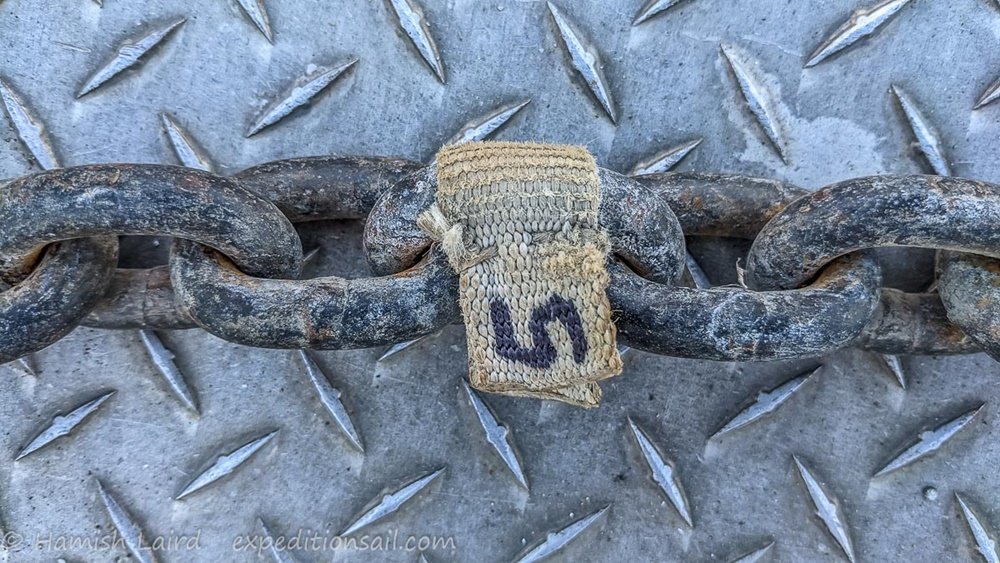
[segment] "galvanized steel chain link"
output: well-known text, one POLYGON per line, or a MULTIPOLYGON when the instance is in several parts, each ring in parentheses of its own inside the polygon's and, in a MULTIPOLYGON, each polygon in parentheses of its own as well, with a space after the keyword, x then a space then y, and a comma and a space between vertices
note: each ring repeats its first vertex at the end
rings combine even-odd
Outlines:
MULTIPOLYGON (((10 361, 53 343, 77 327, 184 329, 198 326, 226 340, 259 347, 334 349, 370 347, 414 339, 460 321, 456 275, 415 218, 435 200, 435 166, 397 159, 316 157, 285 160, 253 167, 229 178, 173 166, 128 164, 83 166, 49 171, 9 181, 0 194, 0 362, 10 361), (364 246, 374 279, 327 277, 299 280, 304 253, 293 223, 330 219, 366 219, 364 246), (117 269, 118 235, 157 234, 175 237, 168 265, 145 270, 117 269)), ((962 353, 982 350, 1000 359, 1000 187, 976 181, 935 176, 869 177, 834 184, 811 193, 781 182, 729 175, 668 173, 629 177, 601 168, 600 222, 612 240, 610 299, 621 338, 627 345, 659 354, 702 359, 752 361, 815 356, 852 345, 887 354, 962 353), (743 285, 696 289, 682 285, 686 254, 685 236, 721 236, 752 240, 743 285), (880 267, 868 249, 886 246, 938 248, 937 291, 913 294, 882 287, 880 267)))

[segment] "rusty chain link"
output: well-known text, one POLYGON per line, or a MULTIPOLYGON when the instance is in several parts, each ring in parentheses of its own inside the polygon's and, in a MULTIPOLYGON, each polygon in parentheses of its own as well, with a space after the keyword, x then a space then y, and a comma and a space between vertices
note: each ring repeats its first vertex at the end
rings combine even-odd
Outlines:
MULTIPOLYGON (((259 347, 337 349, 385 345, 416 338, 460 321, 456 275, 415 220, 435 199, 435 166, 397 159, 316 157, 283 160, 254 167, 227 178, 194 170, 162 165, 92 165, 45 172, 7 182, 0 198, 0 342, 0 363, 55 343, 75 327, 184 329, 198 326, 226 340, 259 347), (365 219, 364 248, 375 278, 347 279, 333 276, 298 280, 304 254, 292 223, 334 219, 365 219), (118 234, 163 234, 175 237, 168 265, 143 270, 115 269, 118 234)), ((602 168, 599 173, 603 196, 598 219, 610 235, 615 255, 608 265, 613 279, 608 291, 623 342, 659 354, 705 359, 754 361, 815 356, 850 345, 885 353, 963 353, 984 350, 1000 360, 1000 232, 1000 187, 971 180, 925 176, 860 178, 810 192, 781 182, 730 175, 661 173, 631 178, 602 168), (700 289, 680 286, 685 262, 685 236, 731 237, 753 241, 747 259, 746 284, 700 289), (882 287, 880 267, 868 249, 885 246, 913 246, 939 249, 937 293, 910 294, 882 287)))

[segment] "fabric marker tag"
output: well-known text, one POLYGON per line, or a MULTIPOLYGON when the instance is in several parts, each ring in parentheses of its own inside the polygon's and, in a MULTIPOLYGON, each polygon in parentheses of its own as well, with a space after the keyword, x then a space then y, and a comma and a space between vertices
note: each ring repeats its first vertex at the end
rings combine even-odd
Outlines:
POLYGON ((609 250, 608 236, 598 225, 600 186, 595 159, 583 147, 499 142, 485 142, 448 146, 437 154, 437 202, 420 216, 420 226, 440 243, 453 268, 460 274, 460 299, 468 340, 470 382, 476 390, 558 400, 589 407, 598 405, 601 393, 596 381, 619 374, 623 370, 606 290, 610 279, 604 264, 609 250))

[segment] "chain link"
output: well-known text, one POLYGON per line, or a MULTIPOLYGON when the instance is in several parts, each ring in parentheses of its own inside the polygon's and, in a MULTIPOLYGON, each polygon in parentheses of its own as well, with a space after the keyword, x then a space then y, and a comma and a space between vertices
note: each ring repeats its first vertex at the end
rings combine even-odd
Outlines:
MULTIPOLYGON (((316 157, 284 160, 256 166, 228 178, 183 168, 157 165, 93 165, 46 172, 10 181, 0 199, 0 327, 0 363, 50 345, 75 327, 184 329, 198 326, 226 340, 259 347, 339 349, 385 345, 416 338, 459 321, 457 277, 415 218, 435 200, 435 166, 397 159, 316 157), (366 219, 363 247, 375 278, 348 279, 332 276, 298 281, 303 249, 292 223, 334 219, 366 219), (169 265, 144 270, 116 269, 118 234, 161 234, 175 237, 169 265)), ((602 201, 599 218, 614 244, 609 293, 623 342, 654 353, 693 358, 753 361, 815 356, 852 345, 884 353, 967 353, 982 349, 1000 359, 1000 233, 1000 188, 977 181, 925 176, 864 178, 835 184, 812 193, 787 183, 732 175, 663 173, 631 178, 601 168, 602 201), (732 237, 752 241, 745 276, 750 285, 697 289, 679 286, 685 263, 685 236, 732 237), (881 269, 868 249, 883 246, 914 246, 940 249, 937 293, 911 294, 881 287, 881 269)))
MULTIPOLYGON (((651 193, 646 187, 618 173, 602 169, 598 171, 602 193, 598 220, 608 232, 616 253, 640 274, 656 282, 671 284, 678 282, 684 270, 684 241, 681 226, 665 201, 651 193)), ((392 188, 377 202, 366 223, 364 243, 368 259, 373 271, 380 274, 396 273, 410 266, 432 246, 432 238, 417 226, 417 216, 435 202, 436 174, 432 165, 424 171, 410 176, 392 188)))
POLYGON ((950 320, 960 327, 966 334, 988 354, 1000 362, 1000 260, 984 256, 954 252, 940 252, 938 259, 938 286, 941 298, 950 320))

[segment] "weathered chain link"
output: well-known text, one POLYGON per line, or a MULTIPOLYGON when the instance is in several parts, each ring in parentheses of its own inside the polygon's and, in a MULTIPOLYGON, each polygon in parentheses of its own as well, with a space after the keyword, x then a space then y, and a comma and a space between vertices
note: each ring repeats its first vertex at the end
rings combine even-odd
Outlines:
MULTIPOLYGON (((48 346, 80 324, 97 327, 178 329, 199 326, 226 340, 260 347, 338 349, 385 345, 416 338, 458 321, 457 277, 415 219, 435 198, 435 167, 397 159, 316 157, 285 160, 256 166, 229 178, 177 167, 154 165, 94 165, 51 171, 14 180, 0 194, 0 346, 0 363, 48 346), (367 218, 363 245, 376 278, 348 279, 332 276, 298 281, 303 249, 292 223, 317 220, 367 218), (118 234, 165 234, 175 237, 169 265, 143 270, 115 269, 118 234)), ((1000 187, 969 180, 925 176, 861 178, 809 192, 786 183, 729 175, 665 173, 629 178, 602 168, 600 220, 614 246, 609 293, 623 342, 659 354, 718 360, 762 360, 814 356, 852 345, 885 353, 964 353, 982 349, 1000 359, 1000 233, 1000 187), (747 287, 690 288, 678 286, 685 263, 685 236, 730 236, 753 241, 747 261, 747 287), (866 249, 884 246, 915 246, 949 250, 939 254, 938 293, 910 294, 882 287, 880 266, 866 249)))
MULTIPOLYGON (((663 298, 657 306, 637 299, 635 317, 648 318, 659 310, 664 321, 650 328, 656 351, 697 358, 736 359, 771 359, 807 356, 848 344, 887 354, 930 353, 955 353, 975 351, 975 343, 949 321, 938 294, 906 294, 894 289, 880 288, 880 275, 869 258, 856 260, 853 268, 832 277, 826 264, 852 250, 899 244, 886 239, 841 249, 816 262, 818 275, 803 278, 802 283, 812 281, 811 285, 792 284, 789 290, 750 292, 737 288, 719 288, 687 296, 685 290, 657 288, 663 298), (692 323, 687 310, 708 324, 692 323), (854 333, 853 341, 844 337, 854 333)), ((658 190, 677 214, 686 234, 698 236, 733 236, 754 241, 749 258, 771 247, 758 236, 791 218, 818 231, 838 226, 836 218, 815 215, 796 206, 811 199, 842 198, 843 213, 866 225, 885 225, 882 211, 874 210, 874 199, 900 199, 904 179, 889 179, 881 192, 852 189, 856 185, 867 185, 871 179, 860 179, 824 188, 813 193, 779 182, 728 175, 692 174, 647 175, 636 179, 658 190)), ((794 234, 775 253, 794 262, 814 255, 816 242, 794 234)), ((947 213, 939 213, 927 221, 948 222, 947 213)), ((839 232, 847 240, 863 233, 839 232)), ((902 233, 906 228, 898 226, 891 232, 902 233)), ((626 300, 635 290, 622 296, 626 300)))

